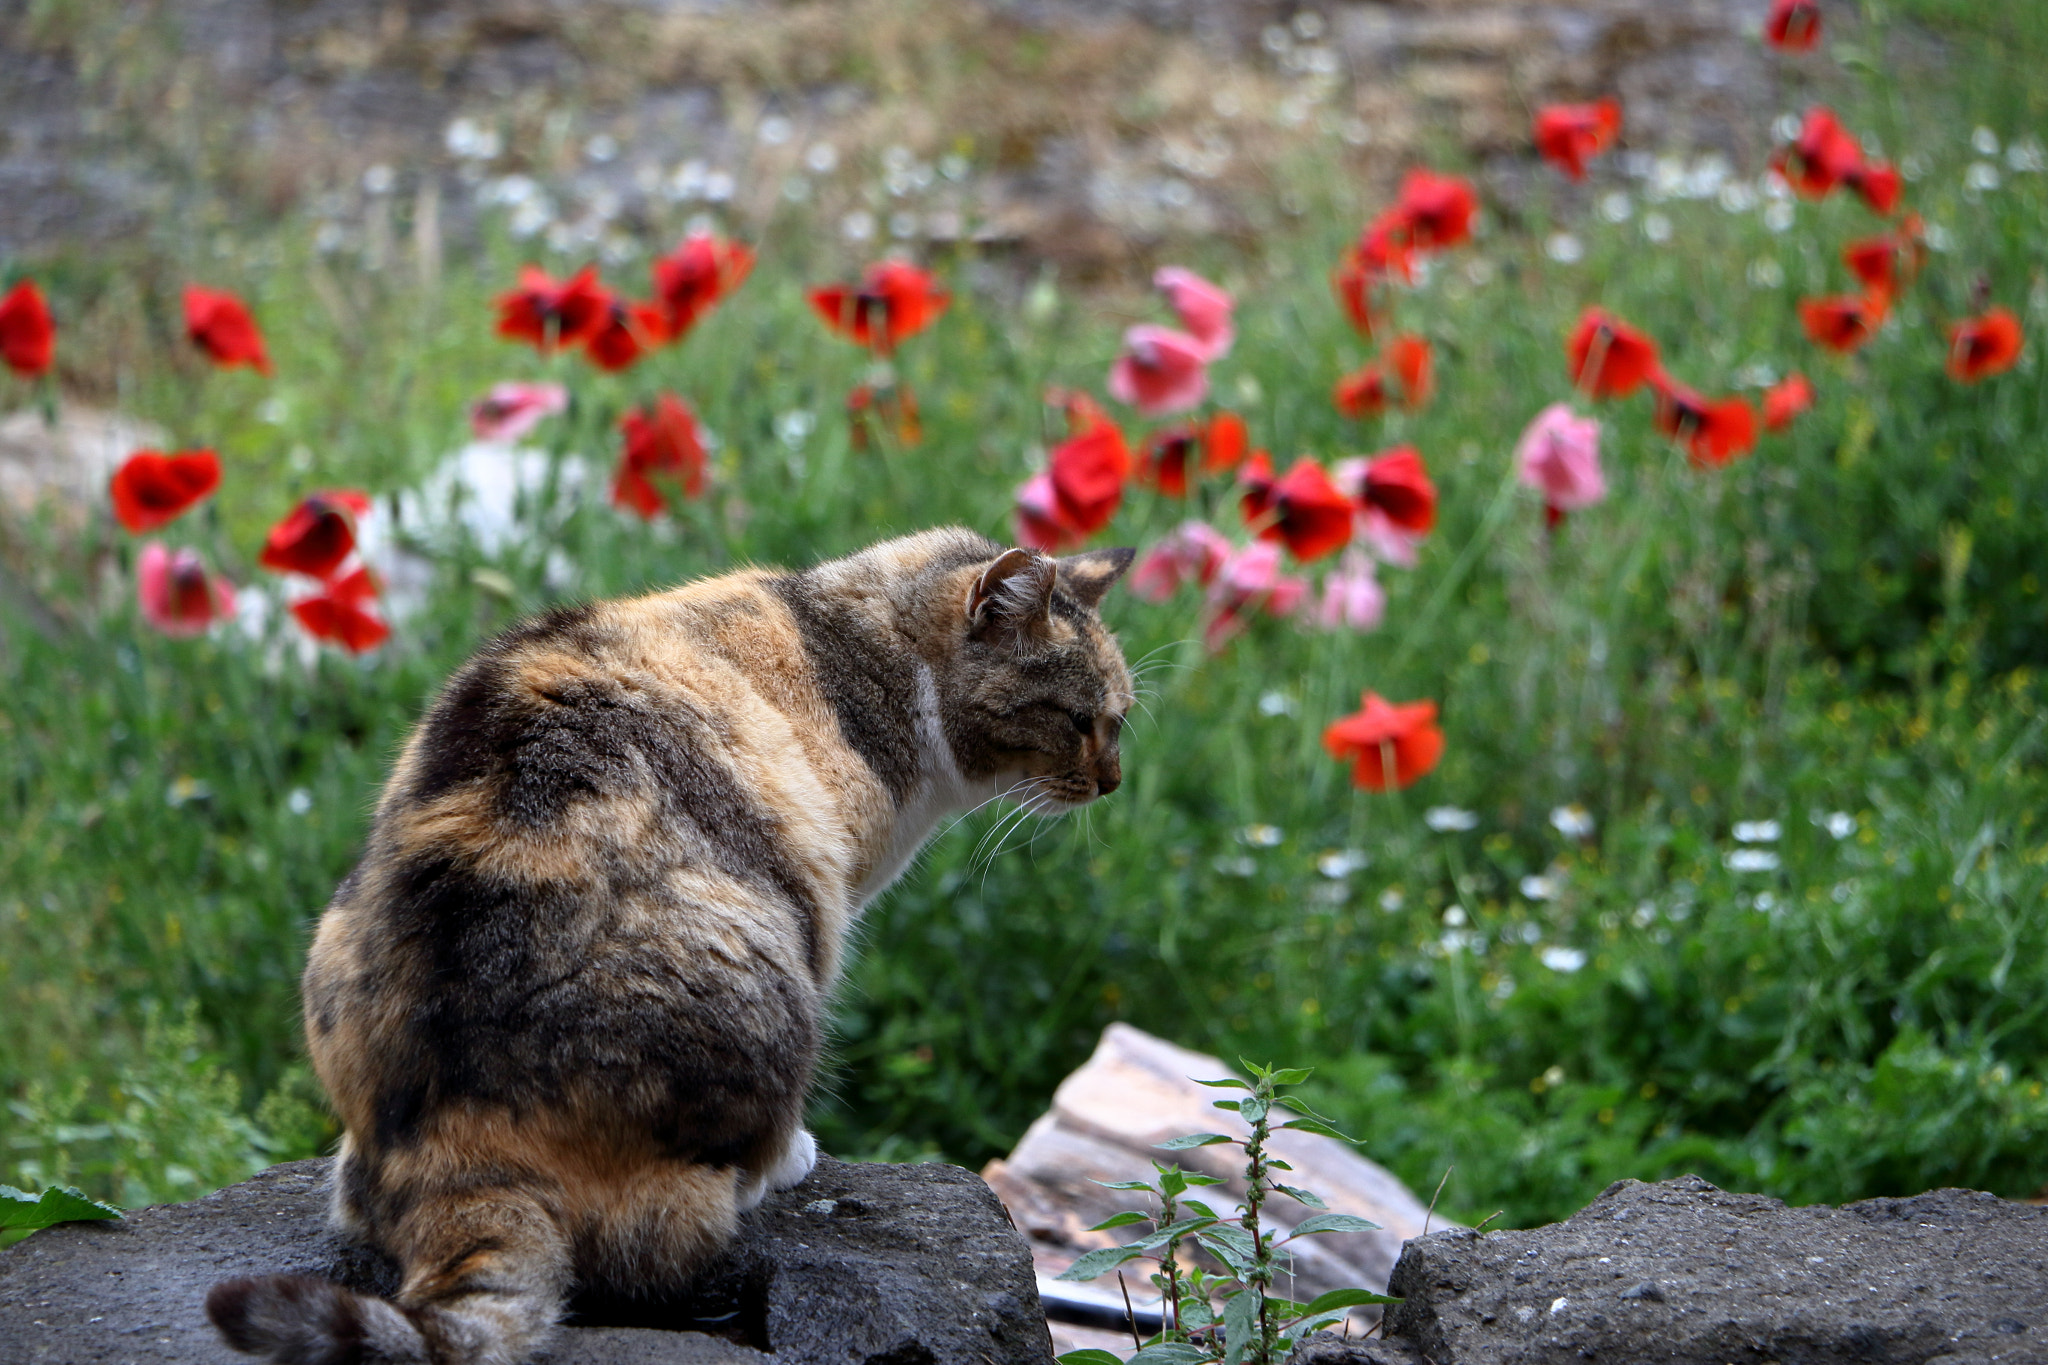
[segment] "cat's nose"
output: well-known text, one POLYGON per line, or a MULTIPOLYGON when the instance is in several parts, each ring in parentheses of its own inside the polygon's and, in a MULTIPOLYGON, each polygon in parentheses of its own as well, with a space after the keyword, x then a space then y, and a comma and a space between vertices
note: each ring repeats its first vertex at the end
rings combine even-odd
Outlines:
POLYGON ((1121 782, 1120 763, 1115 752, 1111 750, 1097 766, 1095 778, 1098 796, 1105 796, 1117 789, 1121 782))
POLYGON ((1098 795, 1107 796, 1120 786, 1120 776, 1113 773, 1097 778, 1098 795))

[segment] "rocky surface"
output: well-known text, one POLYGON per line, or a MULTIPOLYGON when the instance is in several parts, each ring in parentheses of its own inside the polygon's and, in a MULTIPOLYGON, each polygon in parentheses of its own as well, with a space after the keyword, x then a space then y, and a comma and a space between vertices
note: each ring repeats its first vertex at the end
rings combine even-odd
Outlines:
MULTIPOLYGON (((774 213, 811 212, 858 243, 976 236, 1082 266, 1106 264, 1175 235, 1255 232, 1274 211, 1273 160, 1314 144, 1368 183, 1449 136, 1474 152, 1525 163, 1533 105, 1618 92, 1627 104, 1629 145, 1663 151, 1716 151, 1756 170, 1761 129, 1829 67, 1767 55, 1754 38, 1765 0, 1322 0, 959 0, 845 0, 807 4, 736 0, 458 0, 430 6, 367 0, 200 0, 57 8, 0 0, 0 256, 32 255, 80 244, 189 234, 189 223, 304 205, 314 211, 327 246, 381 262, 411 238, 465 226, 490 210, 579 252, 704 213, 753 233, 774 213)), ((1856 7, 1827 0, 1828 23, 1852 32, 1856 7)))
MULTIPOLYGON (((848 1164, 825 1159, 804 1185, 772 1198, 746 1220, 739 1241, 699 1278, 686 1302, 653 1306, 581 1303, 549 1359, 555 1365, 731 1365, 773 1358, 791 1365, 1026 1365, 1041 1365, 1051 1352, 1025 1248, 997 1202, 973 1174, 943 1165, 848 1164)), ((235 1274, 283 1272, 323 1275, 371 1292, 390 1292, 395 1274, 387 1261, 337 1240, 325 1227, 326 1160, 286 1164, 196 1202, 141 1210, 116 1223, 68 1225, 44 1231, 0 1254, 0 1365, 112 1365, 116 1362, 219 1362, 231 1358, 201 1314, 203 1294, 217 1280, 235 1274)))
POLYGON ((1405 1365, 1424 1357, 1435 1365, 1540 1365, 1591 1360, 1670 1365, 1851 1365, 2012 1365, 2048 1361, 2048 1209, 1957 1189, 1829 1207, 1792 1208, 1763 1196, 1723 1192, 1694 1176, 1652 1185, 1622 1180, 1565 1223, 1525 1231, 1437 1233, 1408 1244, 1392 1275, 1390 1291, 1406 1300, 1387 1314, 1387 1341, 1356 1348, 1320 1341, 1302 1364, 1405 1365))

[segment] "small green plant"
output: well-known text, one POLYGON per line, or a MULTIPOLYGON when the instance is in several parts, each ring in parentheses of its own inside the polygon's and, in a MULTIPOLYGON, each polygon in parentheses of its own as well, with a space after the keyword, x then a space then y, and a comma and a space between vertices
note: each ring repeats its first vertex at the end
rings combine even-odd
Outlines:
MULTIPOLYGON (((1268 1069, 1245 1062, 1251 1084, 1231 1077, 1198 1084, 1248 1091, 1244 1098, 1217 1100, 1214 1107, 1239 1113, 1251 1131, 1245 1139, 1217 1133, 1192 1134, 1160 1144, 1166 1151, 1229 1144, 1244 1150, 1246 1194, 1230 1219, 1186 1193, 1192 1188, 1223 1184, 1217 1177, 1155 1162, 1156 1179, 1108 1184, 1107 1188, 1151 1193, 1159 1202, 1158 1212, 1123 1211, 1102 1222, 1095 1231, 1150 1223, 1151 1231, 1132 1243, 1085 1253, 1059 1278, 1085 1282, 1136 1259, 1150 1259, 1159 1266, 1151 1277, 1166 1307, 1160 1332, 1141 1346, 1128 1365, 1272 1365, 1309 1333, 1336 1324, 1354 1306, 1397 1303, 1398 1299, 1361 1289, 1335 1289, 1305 1304, 1272 1296, 1271 1286, 1292 1259, 1287 1244, 1301 1237, 1327 1233, 1373 1231, 1379 1226, 1359 1216, 1332 1212, 1315 1192, 1275 1181, 1274 1172, 1292 1172, 1288 1163, 1266 1151, 1276 1108, 1293 1114, 1276 1126, 1350 1141, 1299 1097, 1278 1093, 1308 1080, 1308 1069, 1268 1069), (1264 1210, 1273 1196, 1283 1196, 1317 1211, 1287 1229, 1265 1226, 1264 1210), (1214 1258, 1222 1270, 1213 1272, 1183 1259, 1182 1247, 1191 1242, 1214 1258)), ((1062 1365, 1118 1365, 1115 1355, 1086 1348, 1058 1357, 1062 1365)))

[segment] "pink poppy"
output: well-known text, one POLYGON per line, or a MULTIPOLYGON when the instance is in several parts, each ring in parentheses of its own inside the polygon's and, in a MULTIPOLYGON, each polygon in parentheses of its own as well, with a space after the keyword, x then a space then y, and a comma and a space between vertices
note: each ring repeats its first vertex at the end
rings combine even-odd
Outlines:
POLYGON ((172 550, 153 540, 142 547, 138 563, 138 603, 146 622, 159 632, 177 639, 202 635, 214 621, 232 617, 235 609, 234 592, 226 580, 209 573, 197 552, 187 548, 172 550))
POLYGON ((1374 630, 1383 622, 1386 604, 1385 592, 1377 581, 1372 559, 1360 549, 1354 548, 1345 552, 1337 567, 1325 577, 1322 594, 1315 611, 1315 623, 1327 629, 1348 628, 1361 631, 1374 630))
POLYGON ((1204 630, 1205 646, 1215 653, 1242 631, 1248 618, 1261 609, 1271 615, 1284 617, 1294 614, 1306 602, 1309 586, 1305 578, 1281 573, 1281 546, 1261 540, 1239 550, 1220 566, 1207 594, 1212 615, 1204 630))
POLYGON ((1123 353, 1112 364, 1107 385, 1110 395, 1149 416, 1159 416, 1196 407, 1209 390, 1206 365, 1211 353, 1199 340, 1189 334, 1146 323, 1126 330, 1123 353))
POLYGON ((1529 425, 1514 450, 1521 483, 1541 491, 1553 516, 1600 502, 1607 494, 1599 460, 1600 421, 1577 416, 1567 404, 1557 403, 1543 409, 1529 425))
POLYGON ((1131 588, 1142 600, 1157 602, 1166 600, 1182 586, 1191 583, 1207 587, 1234 550, 1230 540, 1205 522, 1190 520, 1147 551, 1132 571, 1131 588))
POLYGON ((1168 266, 1156 272, 1153 283, 1166 295, 1186 332, 1208 349, 1208 359, 1215 360, 1228 353, 1234 338, 1231 320, 1234 301, 1228 292, 1183 267, 1168 266))
POLYGON ((480 440, 507 443, 516 442, 531 432, 544 417, 566 411, 568 396, 566 386, 556 383, 533 383, 506 381, 494 385, 487 395, 472 406, 470 416, 472 431, 480 440))

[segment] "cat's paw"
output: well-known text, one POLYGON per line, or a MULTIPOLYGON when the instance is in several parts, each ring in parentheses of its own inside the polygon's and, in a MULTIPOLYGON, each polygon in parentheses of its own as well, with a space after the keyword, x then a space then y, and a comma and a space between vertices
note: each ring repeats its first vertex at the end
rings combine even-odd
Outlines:
POLYGON ((816 1165, 818 1153, 815 1139, 806 1129, 798 1128, 790 1136, 779 1159, 766 1171, 766 1181, 769 1188, 778 1191, 790 1189, 799 1184, 809 1175, 816 1165))

